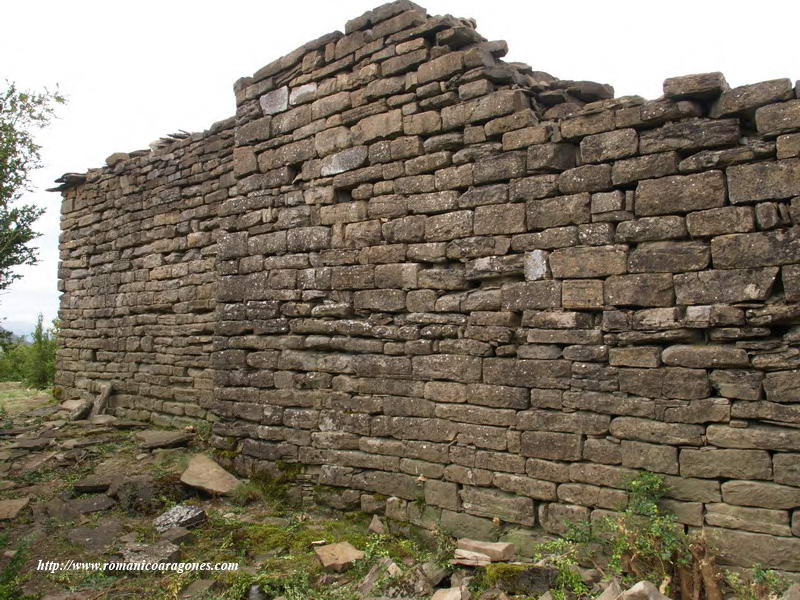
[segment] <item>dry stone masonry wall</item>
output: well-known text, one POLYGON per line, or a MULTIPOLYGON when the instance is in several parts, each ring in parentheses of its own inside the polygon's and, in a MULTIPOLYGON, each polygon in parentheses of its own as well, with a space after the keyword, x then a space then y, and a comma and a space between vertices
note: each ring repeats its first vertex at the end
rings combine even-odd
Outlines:
POLYGON ((113 381, 118 413, 155 419, 205 417, 214 422, 211 442, 242 474, 273 473, 298 463, 318 494, 339 507, 383 511, 396 520, 489 539, 522 537, 533 528, 560 534, 569 520, 599 519, 625 506, 625 482, 641 468, 663 474, 671 488, 669 506, 687 528, 708 528, 726 563, 800 571, 800 106, 797 87, 788 78, 730 89, 720 73, 668 78, 659 100, 614 96, 609 85, 560 80, 522 64, 502 62, 507 45, 482 39, 469 20, 428 16, 422 8, 402 0, 375 9, 237 82, 235 121, 148 153, 122 158, 65 191, 60 382, 67 395, 87 395, 98 381, 113 381))

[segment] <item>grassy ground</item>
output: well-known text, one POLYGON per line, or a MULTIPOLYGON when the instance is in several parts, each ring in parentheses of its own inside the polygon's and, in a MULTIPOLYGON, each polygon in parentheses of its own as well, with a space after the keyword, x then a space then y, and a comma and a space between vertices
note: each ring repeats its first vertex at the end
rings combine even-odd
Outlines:
POLYGON ((24 387, 20 382, 0 382, 0 412, 5 411, 8 416, 13 417, 23 412, 31 410, 55 401, 47 391, 34 389, 24 387))

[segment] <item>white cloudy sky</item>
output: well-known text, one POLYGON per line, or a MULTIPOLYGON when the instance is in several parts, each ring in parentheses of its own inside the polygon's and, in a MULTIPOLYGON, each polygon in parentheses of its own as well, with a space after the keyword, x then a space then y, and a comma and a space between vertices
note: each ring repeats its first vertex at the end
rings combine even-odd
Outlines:
MULTIPOLYGON (((290 2, 229 0, 139 0, 127 3, 104 0, 31 0, 4 4, 0 11, 4 24, 0 45, 0 76, 28 89, 59 85, 70 101, 60 112, 60 119, 39 137, 46 166, 35 175, 36 190, 25 199, 48 209, 39 224, 40 265, 22 270, 25 277, 0 297, 0 317, 9 328, 23 330, 41 311, 48 320, 56 316, 58 300, 56 286, 59 195, 43 192, 59 174, 100 166, 110 153, 144 148, 161 135, 179 130, 198 131, 234 112, 232 83, 311 39, 344 26, 345 21, 376 6, 380 0, 294 0, 290 2)), ((661 2, 626 0, 551 2, 499 0, 431 0, 420 2, 432 13, 476 18, 479 31, 489 39, 506 39, 511 49, 507 60, 520 61, 564 79, 586 79, 614 84, 617 95, 638 94, 651 99, 660 96, 662 79, 674 75, 721 70, 733 86, 781 77, 800 78, 797 27, 800 3, 784 0, 739 1, 700 0, 661 2)))

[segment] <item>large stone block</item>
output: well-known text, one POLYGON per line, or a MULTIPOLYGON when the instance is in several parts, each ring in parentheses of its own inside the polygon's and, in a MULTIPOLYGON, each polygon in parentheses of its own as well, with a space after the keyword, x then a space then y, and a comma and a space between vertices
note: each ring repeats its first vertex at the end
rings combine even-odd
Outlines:
POLYGON ((706 506, 705 521, 708 525, 780 536, 791 536, 792 534, 788 512, 783 510, 774 510, 759 508, 747 508, 721 503, 716 504, 710 504, 706 506))
POLYGON ((499 235, 525 232, 525 204, 516 204, 504 204, 480 206, 475 209, 474 220, 474 235, 499 235))
POLYGON ((711 270, 675 275, 674 280, 677 303, 681 305, 731 303, 757 300, 762 301, 767 299, 771 292, 779 270, 777 266, 760 269, 745 269, 711 270))
POLYGON ((643 274, 612 276, 605 281, 604 294, 606 304, 620 306, 659 306, 664 307, 673 305, 674 294, 672 274, 643 274))
POLYGON ((483 368, 483 381, 487 384, 546 389, 567 387, 565 382, 571 375, 571 362, 564 360, 534 360, 495 358, 485 358, 483 368))
POLYGON ((740 506, 751 506, 775 509, 791 509, 800 506, 800 488, 764 482, 731 480, 723 482, 721 487, 724 502, 740 506))
POLYGON ((640 133, 640 153, 646 154, 676 150, 681 151, 699 150, 721 146, 738 145, 740 135, 740 128, 738 119, 711 120, 705 119, 688 119, 667 124, 657 129, 647 131, 640 133))
POLYGON ((610 430, 612 435, 618 438, 664 444, 695 446, 702 446, 704 430, 703 426, 682 424, 668 423, 632 417, 617 417, 611 421, 610 430))
POLYGON ((665 365, 695 368, 703 368, 748 367, 750 363, 747 352, 743 349, 725 345, 675 345, 665 349, 662 354, 662 360, 665 365))
POLYGON ((719 449, 712 448, 692 449, 686 448, 680 451, 680 472, 683 477, 715 478, 752 479, 769 480, 772 475, 771 460, 768 452, 759 450, 719 449))
POLYGON ((612 184, 617 185, 624 185, 639 180, 659 178, 677 173, 680 156, 676 151, 652 154, 615 161, 612 166, 612 184))
POLYGON ((690 98, 699 99, 707 99, 715 97, 729 89, 728 85, 723 74, 719 72, 695 74, 669 78, 664 81, 663 86, 664 96, 670 99, 677 100, 690 98))
POLYGON ((706 527, 705 531, 710 541, 719 552, 719 563, 747 568, 755 564, 762 564, 769 565, 773 568, 791 571, 800 571, 800 538, 777 537, 770 535, 739 531, 724 528, 706 527))
POLYGON ((758 163, 731 166, 726 170, 727 176, 729 197, 732 204, 748 203, 766 200, 790 198, 800 194, 800 157, 783 160, 758 162, 758 163))
POLYGON ((581 141, 580 148, 582 161, 586 163, 596 163, 619 159, 635 155, 638 148, 638 135, 635 129, 620 129, 614 131, 588 136, 581 141))
POLYGON ((390 138, 403 132, 402 112, 398 109, 387 112, 369 116, 362 119, 352 127, 351 132, 355 143, 360 144, 365 144, 375 140, 390 138))
POLYGON ((562 279, 594 278, 621 274, 627 272, 627 246, 619 245, 617 246, 577 247, 554 250, 550 255, 550 268, 555 278, 562 279))
POLYGON ((713 238, 711 242, 711 250, 714 266, 723 269, 758 267, 800 263, 800 225, 791 228, 762 232, 724 235, 713 238))
POLYGON ((686 223, 689 233, 695 237, 751 232, 755 230, 755 222, 753 208, 745 206, 732 206, 712 209, 689 213, 686 217, 686 223))
POLYGON ((743 428, 735 428, 724 425, 709 425, 706 433, 709 444, 723 448, 795 451, 800 450, 800 430, 766 425, 753 425, 743 428))
POLYGON ((775 136, 800 130, 800 100, 790 100, 786 102, 772 104, 759 108, 756 112, 755 117, 757 129, 760 134, 766 136, 775 136))
POLYGON ((684 212, 714 208, 724 206, 726 197, 725 181, 721 171, 710 171, 698 174, 670 176, 658 179, 641 181, 638 185, 636 193, 635 212, 637 216, 648 216, 684 212))
POLYGON ((789 79, 777 79, 748 85, 740 86, 723 92, 711 107, 710 116, 716 118, 749 112, 766 105, 791 99, 794 95, 793 85, 789 79))
POLYGON ((588 192, 570 195, 536 200, 532 200, 526 203, 527 213, 527 226, 529 230, 544 229, 574 224, 588 223, 591 219, 591 196, 588 192))
POLYGON ((481 488, 469 486, 465 486, 460 493, 463 509, 468 513, 481 517, 498 518, 504 521, 530 526, 535 525, 535 514, 534 503, 532 499, 511 494, 498 490, 481 488))
POLYGON ((503 286, 501 294, 501 305, 504 310, 511 310, 520 311, 534 309, 556 308, 561 305, 561 282, 549 281, 531 281, 508 284, 503 286))
POLYGON ((791 370, 787 371, 779 371, 766 374, 763 381, 763 385, 768 402, 789 403, 797 402, 800 397, 800 370, 791 370))
POLYGON ((687 236, 686 224, 683 217, 675 216, 664 216, 662 217, 650 217, 622 222, 617 225, 615 236, 617 242, 640 242, 666 240, 682 238, 687 236))
POLYGON ((576 146, 564 143, 556 143, 552 144, 540 144, 529 147, 527 154, 527 167, 529 172, 534 173, 560 172, 575 167, 576 163, 576 146))
POLYGON ((710 259, 710 252, 708 247, 705 243, 697 241, 690 241, 686 242, 653 242, 639 244, 635 249, 631 251, 628 263, 628 270, 633 273, 642 272, 660 272, 675 273, 700 270, 707 267, 710 259))
POLYGON ((526 431, 521 434, 520 445, 520 454, 524 456, 555 460, 568 460, 575 461, 580 460, 582 452, 582 436, 576 434, 535 431, 526 431))
POLYGON ((660 444, 654 444, 628 440, 622 440, 621 445, 621 451, 622 465, 629 468, 643 469, 654 472, 672 474, 678 474, 678 452, 676 447, 660 444))

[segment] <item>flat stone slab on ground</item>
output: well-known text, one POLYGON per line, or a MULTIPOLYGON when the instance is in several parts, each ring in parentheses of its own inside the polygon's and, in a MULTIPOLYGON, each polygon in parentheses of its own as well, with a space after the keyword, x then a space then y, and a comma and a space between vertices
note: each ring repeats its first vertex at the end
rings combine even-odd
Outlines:
POLYGON ((52 438, 48 438, 41 437, 39 438, 17 438, 15 442, 8 446, 10 448, 21 449, 40 450, 48 446, 52 443, 52 438))
POLYGON ((185 445, 193 438, 193 435, 188 433, 179 431, 157 430, 145 430, 135 434, 140 441, 140 447, 145 449, 166 448, 185 445))
POLYGON ((462 538, 457 540, 456 548, 466 550, 483 554, 487 556, 494 562, 501 562, 510 560, 514 555, 516 551, 514 544, 503 542, 489 542, 474 540, 466 538, 462 538))
POLYGON ((0 520, 8 520, 16 518, 23 508, 25 508, 32 498, 28 496, 23 498, 8 500, 4 500, 0 501, 0 520))
POLYGON ((229 494, 240 485, 239 480, 206 455, 198 454, 191 459, 187 468, 181 476, 180 481, 185 484, 212 494, 223 495, 229 494))
POLYGON ((327 570, 338 572, 343 571, 352 566, 354 562, 363 558, 365 554, 353 546, 348 542, 340 542, 338 543, 315 547, 314 550, 323 567, 327 570))
POLYGON ((445 589, 441 589, 437 590, 431 598, 431 600, 461 600, 462 596, 461 588, 449 588, 445 589))
POLYGON ((190 527, 195 526, 205 521, 207 517, 205 511, 199 507, 188 505, 177 505, 167 511, 155 519, 153 524, 157 531, 162 533, 174 527, 190 527))
POLYGON ((93 493, 104 492, 109 489, 112 482, 112 477, 95 475, 92 475, 80 480, 73 485, 73 489, 78 493, 93 493))
POLYGON ((120 521, 116 519, 111 518, 100 520, 96 527, 77 527, 73 529, 67 534, 67 538, 74 544, 82 546, 86 550, 90 552, 98 552, 103 550, 112 544, 122 528, 120 521))

